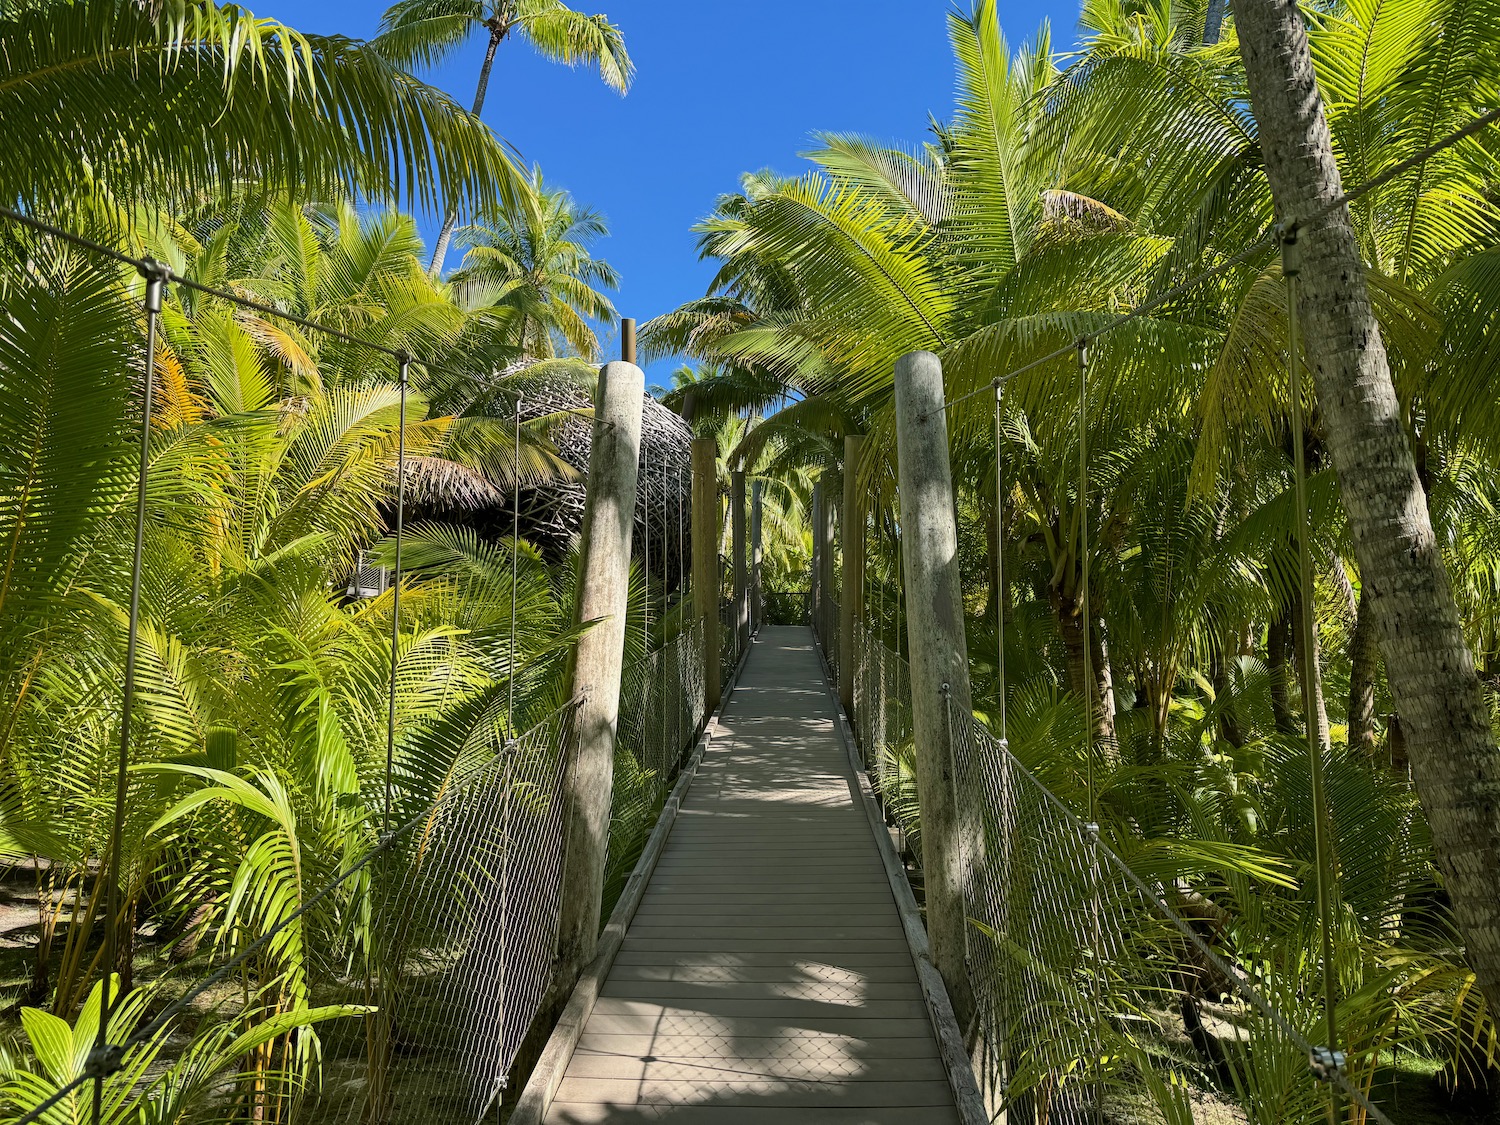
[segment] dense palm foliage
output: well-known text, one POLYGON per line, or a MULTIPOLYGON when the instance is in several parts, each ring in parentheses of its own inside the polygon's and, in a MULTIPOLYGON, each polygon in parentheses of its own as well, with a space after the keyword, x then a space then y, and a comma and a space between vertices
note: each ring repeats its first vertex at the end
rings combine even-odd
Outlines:
MULTIPOLYGON (((37 943, 5 956, 5 1005, 24 1009, 24 1035, 0 1043, 0 1105, 21 1113, 77 1077, 100 1024, 101 978, 115 973, 111 1040, 141 1031, 108 1095, 107 1120, 188 1121, 223 1115, 229 1097, 258 1119, 281 1118, 316 1085, 323 1049, 315 1025, 376 1010, 338 980, 374 980, 391 939, 379 924, 381 876, 328 882, 368 853, 393 815, 408 819, 566 700, 573 576, 522 541, 477 533, 463 513, 573 472, 549 442, 556 420, 510 418, 516 392, 588 376, 570 356, 594 348, 580 317, 608 317, 611 271, 588 252, 603 226, 591 213, 519 173, 502 143, 445 94, 411 76, 390 47, 300 32, 215 3, 57 2, 0 4, 3 202, 173 270, 154 355, 144 354, 141 278, 103 256, 12 227, 0 237, 0 423, 11 436, 0 447, 0 865, 33 871, 37 943), (490 272, 459 290, 428 275, 414 220, 387 208, 399 200, 466 213, 533 217, 542 246, 521 285, 490 272), (103 963, 109 845, 129 602, 139 416, 146 365, 154 367, 136 685, 113 963, 103 963), (152 1030, 160 1005, 235 954, 248 955, 238 1013, 205 1020, 199 1008, 152 1030), (390 565, 399 449, 404 446, 407 502, 446 520, 407 522, 399 631, 391 648, 395 590, 356 590, 355 562, 390 565), (395 355, 418 356, 404 395, 395 355)), ((387 1050, 374 1030, 368 1048, 373 1099, 387 1050)), ((74 1091, 59 1111, 84 1116, 90 1092, 74 1091)), ((550 43, 545 19, 530 34, 550 43)))
MULTIPOLYGON (((618 278, 596 254, 603 218, 513 159, 478 119, 498 45, 512 35, 623 92, 633 73, 618 27, 550 0, 400 0, 372 43, 313 36, 210 0, 0 0, 0 202, 173 270, 154 354, 144 354, 141 278, 106 257, 10 226, 0 238, 0 866, 27 869, 37 943, 0 959, 0 997, 20 1019, 0 1037, 0 1112, 24 1111, 82 1074, 108 982, 119 981, 113 1035, 128 1035, 190 980, 241 954, 234 1016, 190 1012, 131 1048, 108 1121, 292 1120, 340 1052, 368 1063, 366 1114, 382 1118, 392 1057, 408 1046, 381 1003, 382 972, 411 952, 393 937, 381 871, 320 886, 372 855, 388 822, 429 808, 467 767, 500 761, 521 731, 567 707, 575 574, 493 520, 526 487, 575 474, 551 442, 561 417, 512 414, 518 397, 589 379, 618 278), (147 368, 154 374, 128 812, 117 855, 109 856, 130 605, 137 446, 147 368), (414 76, 477 35, 489 37, 472 113, 414 76), (406 518, 401 593, 350 581, 359 564, 390 566, 397 510, 406 518), (431 262, 400 202, 446 217, 431 262), (466 254, 446 281, 441 260, 456 229, 466 254), (112 964, 101 938, 117 891, 112 964)), ((976 713, 1035 774, 1307 1030, 1331 976, 1350 1079, 1371 1091, 1417 1059, 1451 1088, 1495 1086, 1500 1031, 1446 899, 1318 415, 1307 437, 1316 578, 1299 580, 1284 278, 1264 233, 1275 216, 1232 24, 1219 0, 1086 0, 1078 52, 1058 54, 1046 29, 1014 52, 988 0, 950 18, 959 100, 922 145, 820 135, 806 175, 749 174, 698 228, 717 273, 708 294, 648 326, 647 351, 691 358, 661 399, 718 447, 721 490, 742 470, 762 487, 766 588, 805 586, 814 482, 853 473, 870 506, 865 632, 900 652, 903 614, 892 367, 903 353, 931 349, 944 359, 976 713), (1332 842, 1334 964, 1319 958, 1313 760, 1323 765, 1332 842), (1085 403, 1073 358, 1033 362, 1149 304, 1090 350, 1085 403), (1319 675, 1304 683, 1296 620, 1312 606, 1319 675), (844 436, 868 434, 861 463, 843 465, 844 436), (1222 266, 1210 281, 1179 292, 1183 276, 1222 266)), ((1473 651, 1487 678, 1500 666, 1499 133, 1490 128, 1359 198, 1353 214, 1412 445, 1473 651)), ((1388 171, 1500 99, 1500 0, 1333 0, 1310 7, 1312 44, 1339 159, 1351 184, 1388 171)), ((663 800, 671 763, 633 758, 694 678, 696 635, 661 559, 631 576, 627 700, 608 877, 617 891, 663 800)), ((1169 1003, 1215 1111, 1232 1086, 1254 1121, 1314 1119, 1322 1103, 1271 1048, 1226 1058, 1209 1033, 1217 986, 1185 971, 1169 1003)), ((921 815, 910 743, 893 747, 885 797, 920 851, 921 815)), ((1158 1113, 1181 1120, 1182 1093, 1160 1086, 1158 1113)), ((83 1119, 84 1092, 59 1111, 83 1119)))
POLYGON ((616 318, 612 303, 601 290, 618 285, 618 276, 608 263, 591 255, 591 247, 609 232, 601 215, 574 202, 567 193, 544 185, 539 171, 533 173, 531 195, 518 206, 502 210, 491 220, 482 221, 459 231, 460 242, 467 247, 462 266, 451 278, 461 302, 470 306, 500 306, 516 310, 520 323, 515 332, 528 356, 553 359, 561 348, 588 359, 597 358, 599 343, 592 324, 611 325, 616 318))
MULTIPOLYGON (((813 173, 794 179, 754 174, 700 226, 702 252, 719 266, 709 295, 651 323, 646 336, 658 351, 686 350, 720 367, 689 393, 710 412, 772 411, 739 445, 748 467, 773 443, 804 469, 834 468, 843 433, 871 434, 857 472, 872 501, 869 622, 894 638, 895 536, 899 530, 891 370, 900 354, 927 349, 942 355, 949 399, 972 394, 949 411, 976 701, 989 722, 1006 692, 1012 749, 1081 811, 1097 805, 1122 856, 1175 848, 1185 867, 1150 875, 1214 903, 1225 948, 1265 960, 1287 995, 1318 995, 1313 855, 1294 623, 1302 598, 1316 599, 1322 688, 1310 705, 1327 754, 1336 858, 1339 1018, 1364 1083, 1398 1042, 1449 1062, 1449 1081, 1476 1081, 1494 1058, 1493 1023, 1445 910, 1419 805, 1405 775, 1399 720, 1387 696, 1334 481, 1314 418, 1310 447, 1317 580, 1310 591, 1297 582, 1283 288, 1270 246, 1184 294, 1170 291, 1187 274, 1230 261, 1274 219, 1232 28, 1206 45, 1202 5, 1087 3, 1081 53, 1056 55, 1046 30, 1013 55, 990 2, 950 21, 959 77, 957 110, 923 147, 899 149, 851 136, 821 136, 813 173), (1294 889, 1191 869, 1195 846, 1241 845, 1296 876, 1294 889), (1073 358, 1026 365, 1163 294, 1167 299, 1091 348, 1085 426, 1079 427, 1079 378, 1073 358), (1006 618, 1006 683, 996 682, 996 614, 1006 618), (1004 388, 998 423, 990 381, 1020 367, 1004 388), (1093 589, 1088 628, 1080 617, 1084 573, 1093 589), (1088 490, 1081 491, 1079 429, 1087 442, 1088 490), (1094 738, 1082 737, 1085 692, 1094 738), (997 517, 997 451, 1005 506, 997 517)), ((1491 129, 1362 198, 1354 206, 1373 292, 1445 552, 1480 664, 1494 666, 1493 344, 1493 257, 1500 226, 1491 129)), ((1427 0, 1407 5, 1344 3, 1315 9, 1312 45, 1347 183, 1361 182, 1404 159, 1492 104, 1497 78, 1492 6, 1427 0)))
POLYGON ((79 182, 94 182, 126 203, 193 200, 248 179, 313 199, 360 191, 382 198, 398 187, 412 203, 431 204, 441 197, 469 206, 515 199, 522 188, 517 169, 498 140, 442 92, 419 81, 380 52, 345 38, 309 36, 236 7, 195 0, 172 0, 150 5, 118 0, 21 0, 0 5, 0 55, 7 63, 0 95, 0 136, 9 155, 0 178, 0 199, 54 210, 74 198, 79 182))

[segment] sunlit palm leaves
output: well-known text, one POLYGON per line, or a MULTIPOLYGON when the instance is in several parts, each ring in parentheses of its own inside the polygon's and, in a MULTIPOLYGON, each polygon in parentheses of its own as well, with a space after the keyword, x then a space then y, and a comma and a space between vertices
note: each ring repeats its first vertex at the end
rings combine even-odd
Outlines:
POLYGON ((331 197, 344 192, 389 197, 398 191, 413 204, 431 205, 440 197, 471 207, 515 199, 525 189, 500 141, 443 93, 413 78, 379 53, 349 39, 303 35, 288 26, 206 0, 171 0, 154 6, 115 0, 78 0, 0 10, 0 54, 7 62, 0 88, 0 137, 9 156, 0 175, 0 196, 46 210, 74 196, 78 183, 96 179, 123 198, 189 201, 212 189, 226 195, 238 180, 251 179, 269 188, 331 197))

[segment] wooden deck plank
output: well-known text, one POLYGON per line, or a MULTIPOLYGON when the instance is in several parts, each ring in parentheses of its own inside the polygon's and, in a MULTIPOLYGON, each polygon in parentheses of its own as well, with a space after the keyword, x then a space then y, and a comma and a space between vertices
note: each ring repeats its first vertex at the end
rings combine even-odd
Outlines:
POLYGON ((886 872, 862 809, 854 802, 847 762, 833 728, 834 705, 823 686, 808 629, 771 628, 758 640, 672 830, 653 877, 549 1112, 548 1125, 668 1120, 686 1125, 881 1125, 919 1121, 942 1125, 959 1120, 886 872))

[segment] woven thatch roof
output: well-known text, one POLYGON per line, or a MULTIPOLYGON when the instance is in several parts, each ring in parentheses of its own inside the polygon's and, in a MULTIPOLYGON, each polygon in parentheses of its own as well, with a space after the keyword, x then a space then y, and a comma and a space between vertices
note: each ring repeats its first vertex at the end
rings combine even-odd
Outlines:
MULTIPOLYGON (((647 395, 643 407, 641 464, 635 522, 633 555, 649 564, 651 573, 675 588, 690 562, 690 429, 684 420, 647 395)), ((563 460, 578 471, 578 478, 520 490, 520 533, 554 563, 562 560, 580 530, 586 499, 586 477, 592 442, 591 394, 587 386, 561 381, 545 388, 527 387, 521 411, 523 422, 574 411, 583 413, 562 419, 549 434, 563 460)), ((473 526, 483 535, 507 539, 511 532, 513 512, 511 493, 497 490, 482 478, 434 481, 427 470, 413 464, 407 481, 415 487, 415 515, 473 526)))

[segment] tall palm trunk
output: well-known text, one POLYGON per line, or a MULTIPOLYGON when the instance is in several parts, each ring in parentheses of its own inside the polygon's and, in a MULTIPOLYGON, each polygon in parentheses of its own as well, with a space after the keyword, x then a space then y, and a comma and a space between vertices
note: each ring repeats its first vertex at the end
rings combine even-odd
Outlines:
MULTIPOLYGON (((1413 776, 1431 827, 1435 853, 1479 983, 1491 1005, 1500 1005, 1500 847, 1500 756, 1490 730, 1482 691, 1440 555, 1367 286, 1358 244, 1346 206, 1298 232, 1302 251, 1300 312, 1326 438, 1337 472, 1360 570, 1379 630, 1388 680, 1404 728, 1413 776)), ((1286 220, 1309 215, 1338 197, 1342 189, 1300 12, 1290 0, 1233 0, 1242 51, 1267 174, 1278 210, 1286 220)))
POLYGON ((1220 41, 1222 30, 1222 22, 1227 0, 1208 0, 1205 17, 1205 27, 1203 41, 1205 46, 1215 45, 1220 41))
MULTIPOLYGON (((1294 625, 1290 629, 1290 641, 1304 714, 1313 716, 1313 728, 1316 732, 1319 745, 1326 751, 1331 745, 1330 729, 1322 687, 1322 677, 1317 675, 1309 685, 1305 671, 1308 666, 1303 655, 1303 630, 1294 625)), ((1300 622, 1304 611, 1302 602, 1303 594, 1299 592, 1294 598, 1290 613, 1290 623, 1300 622)), ((1316 627, 1312 631, 1312 651, 1311 659, 1313 666, 1321 666, 1320 645, 1316 627)))
POLYGON ((1086 667, 1091 665, 1092 682, 1087 685, 1090 711, 1094 718, 1094 738, 1101 754, 1107 760, 1113 760, 1116 748, 1115 704, 1108 654, 1103 642, 1099 620, 1095 618, 1089 630, 1089 660, 1085 661, 1083 620, 1079 605, 1073 597, 1054 588, 1052 592, 1053 609, 1062 640, 1071 689, 1080 700, 1085 696, 1086 667))
POLYGON ((1350 687, 1347 716, 1349 746, 1360 751, 1368 758, 1373 759, 1376 753, 1375 712, 1376 679, 1379 654, 1379 640, 1367 590, 1362 589, 1358 598, 1354 626, 1350 641, 1350 687))
POLYGON ((1293 617, 1290 609, 1281 609, 1268 625, 1266 662, 1268 673, 1273 719, 1276 729, 1283 734, 1296 734, 1299 728, 1290 704, 1293 673, 1290 657, 1292 650, 1293 617))
MULTIPOLYGON (((481 69, 472 110, 474 117, 479 118, 486 99, 488 85, 498 46, 509 30, 507 15, 503 13, 500 17, 487 23, 490 33, 485 57, 481 69)), ((444 261, 457 220, 457 210, 450 204, 445 213, 444 221, 436 242, 429 271, 434 278, 440 278, 444 261)))

